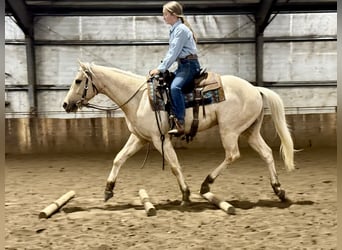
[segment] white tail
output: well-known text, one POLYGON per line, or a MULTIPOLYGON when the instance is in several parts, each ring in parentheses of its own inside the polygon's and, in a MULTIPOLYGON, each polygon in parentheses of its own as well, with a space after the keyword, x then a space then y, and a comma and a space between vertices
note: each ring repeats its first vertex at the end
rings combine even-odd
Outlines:
POLYGON ((294 147, 292 138, 286 122, 283 102, 279 95, 273 91, 269 89, 261 87, 257 87, 259 91, 263 94, 270 108, 274 124, 281 141, 280 151, 286 167, 288 171, 292 171, 295 167, 294 162, 294 147))

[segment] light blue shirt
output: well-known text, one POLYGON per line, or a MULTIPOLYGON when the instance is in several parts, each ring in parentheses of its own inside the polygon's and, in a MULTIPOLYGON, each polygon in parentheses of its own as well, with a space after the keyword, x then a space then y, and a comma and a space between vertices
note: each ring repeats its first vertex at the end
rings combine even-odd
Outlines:
POLYGON ((184 58, 191 54, 197 54, 197 50, 196 43, 193 37, 193 35, 190 29, 178 19, 178 21, 172 26, 170 30, 169 47, 168 51, 161 64, 157 68, 160 72, 164 73, 168 69, 169 69, 174 62, 179 58, 184 58))

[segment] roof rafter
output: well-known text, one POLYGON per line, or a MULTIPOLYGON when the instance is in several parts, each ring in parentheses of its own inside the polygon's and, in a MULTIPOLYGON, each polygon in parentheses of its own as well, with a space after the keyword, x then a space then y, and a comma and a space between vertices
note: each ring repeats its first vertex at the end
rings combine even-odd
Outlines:
POLYGON ((277 0, 261 0, 257 13, 255 14, 256 26, 256 31, 259 35, 259 33, 263 33, 269 22, 270 17, 273 11, 274 7, 277 2, 277 0))
MULTIPOLYGON (((112 0, 59 0, 6 0, 6 13, 9 14, 13 11, 7 5, 17 2, 26 3, 27 9, 33 16, 42 15, 68 16, 87 15, 99 16, 104 15, 135 15, 139 16, 154 15, 161 15, 163 5, 165 1, 148 0, 144 1, 136 1, 130 0, 126 1, 112 0)), ((257 1, 221 0, 199 0, 195 1, 189 0, 181 0, 184 7, 185 15, 215 15, 226 14, 230 15, 249 14, 255 15, 258 12, 262 11, 261 6, 268 6, 268 0, 257 1)), ((331 0, 301 0, 279 1, 272 6, 272 11, 278 13, 301 13, 324 12, 337 12, 337 1, 331 0)))
POLYGON ((29 11, 27 6, 24 0, 6 0, 6 8, 8 7, 11 11, 12 14, 16 20, 19 27, 21 28, 25 35, 27 35, 32 38, 33 36, 33 14, 29 11))

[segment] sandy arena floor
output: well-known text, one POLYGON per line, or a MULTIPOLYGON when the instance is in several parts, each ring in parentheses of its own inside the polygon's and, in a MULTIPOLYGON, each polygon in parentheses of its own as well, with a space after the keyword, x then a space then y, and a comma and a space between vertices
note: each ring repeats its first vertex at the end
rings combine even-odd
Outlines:
POLYGON ((145 150, 131 158, 121 170, 113 198, 106 203, 103 202, 103 193, 114 155, 110 154, 64 155, 59 154, 41 155, 7 155, 6 160, 5 226, 6 238, 6 249, 73 249, 77 250, 134 249, 142 250, 147 249, 235 249, 337 249, 337 235, 336 148, 327 148, 323 149, 308 149, 296 154, 295 159, 298 168, 292 173, 286 173, 278 156, 278 151, 274 152, 280 181, 292 202, 281 203, 274 194, 269 183, 269 174, 265 165, 255 152, 247 149, 241 150, 241 158, 221 174, 210 190, 236 207, 236 215, 229 215, 207 202, 198 195, 200 185, 209 172, 223 160, 223 151, 200 151, 181 149, 177 150, 187 182, 192 192, 192 204, 187 207, 179 207, 181 195, 175 178, 167 165, 164 172, 161 168, 161 156, 155 151, 151 152, 143 169, 141 165, 145 157, 145 150), (39 219, 38 215, 41 210, 65 193, 73 189, 77 194, 61 210, 48 219, 39 219), (147 217, 137 193, 140 188, 145 188, 157 209, 157 216, 147 217))

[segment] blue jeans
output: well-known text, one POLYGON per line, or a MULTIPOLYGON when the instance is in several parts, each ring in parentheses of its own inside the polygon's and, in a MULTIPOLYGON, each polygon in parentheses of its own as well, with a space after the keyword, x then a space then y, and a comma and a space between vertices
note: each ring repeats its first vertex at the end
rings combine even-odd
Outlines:
POLYGON ((200 72, 200 65, 197 59, 179 59, 178 63, 178 67, 175 72, 175 77, 171 84, 171 88, 172 108, 173 113, 180 123, 184 124, 185 110, 185 102, 183 92, 182 90, 193 82, 194 77, 200 72))

